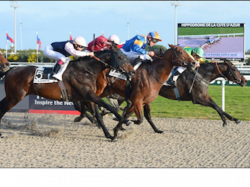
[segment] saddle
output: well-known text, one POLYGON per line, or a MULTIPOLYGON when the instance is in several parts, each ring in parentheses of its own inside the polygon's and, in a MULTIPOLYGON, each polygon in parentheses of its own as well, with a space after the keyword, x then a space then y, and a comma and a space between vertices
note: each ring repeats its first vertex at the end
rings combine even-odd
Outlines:
MULTIPOLYGON (((124 80, 127 80, 127 77, 123 74, 115 70, 111 69, 108 75, 110 76, 124 80)), ((130 62, 134 69, 135 70, 140 66, 142 62, 140 61, 142 61, 139 57, 134 60, 132 61, 134 62, 130 62)))
POLYGON ((41 67, 37 68, 34 76, 33 83, 41 84, 42 83, 51 83, 58 82, 59 86, 61 90, 61 96, 63 99, 63 100, 68 102, 70 101, 70 97, 67 90, 62 81, 54 79, 49 79, 50 75, 52 72, 52 68, 48 67, 41 67))

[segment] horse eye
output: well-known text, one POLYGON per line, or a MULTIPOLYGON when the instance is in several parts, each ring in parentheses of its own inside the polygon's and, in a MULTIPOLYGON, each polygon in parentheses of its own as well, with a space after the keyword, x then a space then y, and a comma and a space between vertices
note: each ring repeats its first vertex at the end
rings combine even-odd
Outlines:
POLYGON ((180 54, 183 54, 181 53, 183 52, 179 51, 180 54))
POLYGON ((119 59, 122 60, 125 58, 123 56, 119 56, 119 59))

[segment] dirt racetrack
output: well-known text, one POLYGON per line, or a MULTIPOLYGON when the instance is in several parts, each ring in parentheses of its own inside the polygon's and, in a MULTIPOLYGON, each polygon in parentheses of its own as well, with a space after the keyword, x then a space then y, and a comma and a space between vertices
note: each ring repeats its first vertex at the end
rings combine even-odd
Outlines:
MULTIPOLYGON (((0 164, 0 168, 108 168, 250 168, 250 122, 243 122, 238 125, 232 122, 228 122, 228 126, 223 128, 220 120, 215 120, 211 121, 207 120, 183 119, 152 118, 159 129, 165 132, 162 134, 156 134, 145 119, 141 125, 132 125, 128 127, 124 126, 127 130, 118 133, 118 141, 111 142, 105 138, 102 130, 91 124, 85 119, 79 123, 74 123, 73 120, 76 116, 72 115, 42 114, 12 113, 10 112, 3 117, 0 132, 4 135, 0 140, 0 153, 1 157, 0 164)), ((113 129, 117 122, 113 121, 110 115, 104 118, 104 121, 112 136, 113 134, 113 129)))

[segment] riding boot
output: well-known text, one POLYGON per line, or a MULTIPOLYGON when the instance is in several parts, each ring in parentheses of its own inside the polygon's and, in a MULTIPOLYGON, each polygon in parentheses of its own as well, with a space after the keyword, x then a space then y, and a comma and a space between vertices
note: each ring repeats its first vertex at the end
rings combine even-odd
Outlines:
POLYGON ((56 74, 57 74, 61 67, 61 65, 57 63, 56 63, 52 70, 52 72, 50 76, 50 79, 56 79, 52 76, 56 74))
POLYGON ((181 74, 179 73, 181 72, 177 71, 175 73, 171 75, 171 77, 167 80, 167 84, 171 85, 172 87, 176 87, 175 80, 176 82, 176 77, 181 74))

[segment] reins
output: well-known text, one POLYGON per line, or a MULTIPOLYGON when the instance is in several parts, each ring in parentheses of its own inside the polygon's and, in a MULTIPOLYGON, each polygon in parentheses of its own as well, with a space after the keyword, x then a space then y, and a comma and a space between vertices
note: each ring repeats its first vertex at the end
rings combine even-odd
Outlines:
MULTIPOLYGON (((115 68, 112 66, 99 59, 98 57, 94 56, 93 56, 96 60, 104 64, 105 66, 105 67, 113 69, 120 72, 120 70, 116 68, 115 68)), ((124 71, 122 68, 121 70, 124 72, 124 71)))
MULTIPOLYGON (((187 65, 187 63, 185 62, 188 58, 192 58, 188 55, 188 56, 183 62, 176 53, 174 49, 175 49, 179 46, 176 46, 176 47, 172 49, 175 55, 182 64, 187 65)), ((163 60, 163 57, 157 56, 156 54, 153 56, 159 59, 163 60)), ((176 60, 175 59, 174 61, 172 56, 172 62, 174 62, 175 64, 176 60)))
POLYGON ((221 76, 222 74, 222 76, 227 82, 228 79, 224 76, 220 70, 216 61, 214 62, 218 71, 221 76))

